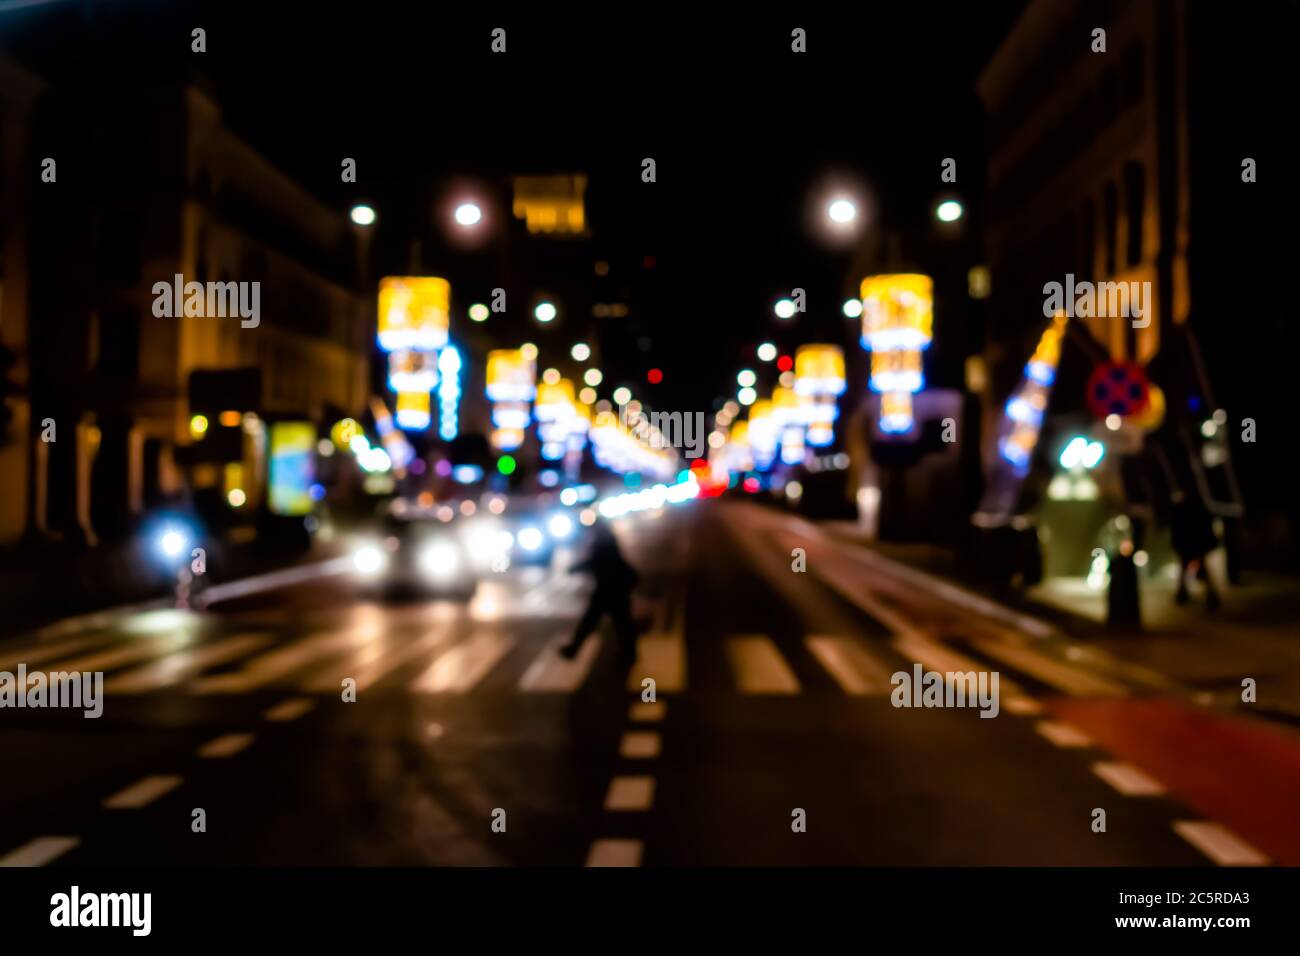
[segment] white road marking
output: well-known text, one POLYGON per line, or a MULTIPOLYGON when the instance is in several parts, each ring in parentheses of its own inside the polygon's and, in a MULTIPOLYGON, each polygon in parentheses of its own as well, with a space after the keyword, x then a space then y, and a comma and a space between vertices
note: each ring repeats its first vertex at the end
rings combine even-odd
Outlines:
POLYGON ((634 722, 647 723, 662 722, 666 715, 666 702, 661 700, 649 701, 642 701, 638 700, 629 706, 629 719, 634 722))
POLYGON ((1088 697, 1113 697, 1126 695, 1128 691, 1123 685, 1060 662, 1027 647, 1000 641, 989 640, 978 642, 978 650, 1071 696, 1088 697))
POLYGON ((177 652, 154 662, 122 672, 106 681, 104 689, 108 692, 128 694, 149 692, 181 682, 209 667, 239 658, 266 645, 270 639, 263 636, 239 635, 213 643, 177 652))
POLYGON ((302 690, 315 693, 339 692, 344 678, 354 678, 358 692, 365 690, 392 672, 409 663, 426 655, 446 642, 452 635, 452 625, 447 624, 433 631, 408 641, 398 637, 389 638, 385 643, 364 648, 351 660, 338 665, 331 665, 327 670, 304 681, 301 685, 302 690))
POLYGON ((1217 823, 1204 821, 1177 821, 1172 826, 1176 832, 1217 864, 1223 866, 1263 866, 1271 863, 1268 857, 1225 827, 1217 823))
POLYGON ((646 811, 652 807, 655 788, 655 780, 652 776, 642 775, 640 776, 617 776, 612 778, 604 802, 604 809, 610 811, 646 811))
POLYGON ((600 650, 601 639, 599 634, 592 634, 586 639, 573 659, 566 659, 558 653, 558 642, 547 646, 529 667, 520 680, 518 685, 519 691, 539 693, 566 693, 575 691, 585 680, 600 650))
POLYGON ((772 640, 760 634, 728 638, 726 643, 727 653, 738 689, 744 694, 786 695, 799 693, 801 685, 772 640))
POLYGON ((1120 793, 1129 796, 1159 796, 1166 792, 1164 786, 1137 768, 1127 764, 1116 762, 1102 762, 1092 765, 1093 772, 1104 780, 1120 793))
POLYGON ((1092 746, 1092 742, 1089 737, 1074 727, 1065 723, 1049 721, 1041 721, 1036 726, 1036 731, 1056 746, 1062 748, 1084 748, 1092 746))
POLYGON ((180 786, 184 780, 181 776, 157 775, 146 777, 104 800, 102 804, 107 809, 138 809, 148 805, 180 786))
POLYGON ((1019 695, 1003 696, 1002 708, 1013 714, 1021 716, 1035 716, 1041 714, 1043 710, 1042 706, 1033 699, 1019 695))
POLYGON ((305 698, 290 698, 264 711, 263 715, 266 720, 276 722, 286 722, 294 720, 308 712, 315 707, 315 701, 305 698))
POLYGON ((661 754, 662 742, 660 734, 652 731, 630 731, 624 733, 620 743, 620 756, 630 759, 651 759, 656 758, 661 754))
POLYGON ((411 684, 411 691, 419 693, 460 693, 472 689, 511 649, 515 643, 514 639, 497 634, 486 633, 473 636, 440 655, 434 663, 411 684))
POLYGON ((136 639, 116 647, 65 660, 46 666, 47 670, 88 672, 112 670, 122 665, 160 656, 191 646, 194 641, 189 635, 172 634, 161 637, 146 639, 136 639))
MULTIPOLYGON (((0 659, 0 670, 13 672, 21 664, 26 664, 29 669, 36 664, 68 654, 74 654, 92 647, 109 643, 113 637, 106 635, 101 635, 67 640, 57 645, 39 645, 0 659)), ((51 670, 65 669, 56 667, 51 670)))
POLYGON ((270 652, 251 659, 238 671, 199 679, 194 686, 199 694, 221 693, 240 693, 259 688, 281 680, 319 658, 333 656, 373 638, 364 630, 347 630, 319 633, 270 652))
POLYGON ((81 841, 78 837, 60 836, 40 836, 0 857, 0 867, 33 867, 46 865, 79 845, 81 841))
POLYGON ((883 695, 890 692, 890 675, 858 641, 844 637, 814 635, 806 638, 805 643, 809 651, 831 675, 846 693, 854 696, 883 695))
POLYGON ((254 740, 254 734, 227 734, 208 742, 197 750, 198 756, 206 758, 225 758, 233 756, 250 746, 254 740))
POLYGON ((636 867, 640 866, 644 848, 643 842, 635 839, 597 839, 590 847, 586 862, 586 867, 636 867))
POLYGON ((682 693, 686 686, 685 641, 679 636, 672 634, 648 634, 639 638, 637 644, 637 660, 629 671, 627 689, 634 691, 639 691, 645 678, 655 679, 656 693, 682 693))

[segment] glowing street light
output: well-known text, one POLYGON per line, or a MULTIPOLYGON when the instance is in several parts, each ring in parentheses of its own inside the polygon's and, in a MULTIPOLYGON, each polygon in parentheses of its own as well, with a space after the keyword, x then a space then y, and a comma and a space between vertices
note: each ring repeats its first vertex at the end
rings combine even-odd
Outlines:
POLYGON ((475 202, 464 202, 456 207, 454 214, 455 221, 461 226, 466 227, 471 227, 476 225, 482 220, 482 210, 475 202))
POLYGON ((795 303, 789 299, 780 299, 775 306, 775 313, 779 319, 787 320, 793 317, 796 311, 795 303))
POLYGON ((488 306, 482 303, 475 303, 469 307, 468 313, 471 320, 477 323, 485 322, 489 318, 490 312, 488 306))
POLYGON ((371 206, 364 204, 358 204, 353 206, 350 212, 350 218, 356 224, 362 226, 369 226, 375 223, 377 217, 375 211, 371 206))
POLYGON ((843 313, 847 318, 856 319, 861 317, 863 307, 861 299, 852 298, 845 301, 842 308, 843 313))
POLYGON ((587 360, 590 356, 590 349, 588 345, 580 342, 575 344, 571 350, 571 355, 574 360, 579 362, 587 360))
POLYGON ((557 315, 557 308, 550 302, 544 301, 537 304, 534 310, 534 315, 538 322, 545 324, 554 320, 557 315))
POLYGON ((857 216, 857 206, 851 201, 844 198, 834 199, 828 206, 827 213, 832 222, 843 225, 853 222, 857 216))
POLYGON ((760 360, 766 362, 773 361, 777 355, 777 350, 775 345, 769 342, 764 342, 757 347, 757 355, 760 360))
POLYGON ((743 369, 737 375, 737 383, 743 387, 750 387, 754 385, 756 381, 756 375, 751 369, 743 369))
POLYGON ((959 201, 953 200, 946 200, 938 205, 936 209, 936 215, 939 220, 945 222, 953 222, 960 218, 963 214, 963 206, 959 201))

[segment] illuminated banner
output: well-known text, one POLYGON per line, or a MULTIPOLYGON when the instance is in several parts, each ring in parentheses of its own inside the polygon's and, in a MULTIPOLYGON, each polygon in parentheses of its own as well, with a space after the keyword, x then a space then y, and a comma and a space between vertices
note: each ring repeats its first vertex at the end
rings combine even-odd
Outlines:
POLYGON ((585 174, 544 176, 519 176, 514 178, 514 198, 512 210, 515 217, 524 220, 529 233, 572 235, 586 233, 584 196, 587 180, 585 174))
POLYGON ((378 319, 378 343, 384 351, 408 349, 435 351, 447 344, 449 323, 450 287, 447 280, 437 277, 386 277, 380 281, 378 319))
POLYGON ((268 509, 275 514, 285 516, 302 516, 310 513, 313 506, 311 488, 315 481, 314 452, 317 441, 316 426, 309 422, 289 422, 272 423, 269 432, 269 452, 268 509))

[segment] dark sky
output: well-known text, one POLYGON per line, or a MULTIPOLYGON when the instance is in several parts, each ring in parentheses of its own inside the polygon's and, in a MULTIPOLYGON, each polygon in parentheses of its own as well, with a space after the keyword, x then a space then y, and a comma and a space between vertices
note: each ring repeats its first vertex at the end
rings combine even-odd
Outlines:
POLYGON ((632 5, 550 13, 446 13, 447 4, 196 3, 118 0, 111 3, 53 3, 0 15, 0 41, 52 80, 132 77, 148 84, 198 68, 212 80, 231 126, 326 201, 344 208, 362 193, 381 209, 380 258, 385 269, 403 270, 412 236, 424 238, 428 257, 439 258, 429 203, 460 177, 501 186, 514 172, 584 170, 590 175, 591 252, 623 270, 639 267, 652 254, 655 275, 637 277, 650 309, 630 331, 650 344, 643 358, 669 376, 652 399, 661 407, 699 407, 732 389, 730 374, 752 360, 752 344, 770 337, 794 346, 835 321, 847 274, 847 256, 822 245, 806 220, 836 174, 874 187, 876 228, 902 229, 931 215, 942 157, 958 158, 960 191, 977 207, 982 174, 974 78, 1023 3, 867 5, 834 13, 762 12, 755 6, 717 14, 696 6, 632 5), (794 285, 808 289, 811 312, 802 327, 777 328, 770 303, 794 285), (361 183, 345 187, 337 175, 341 156, 357 158, 361 183), (188 50, 193 26, 208 30, 208 52, 197 58, 188 50), (498 25, 507 29, 508 54, 490 53, 490 31, 498 25), (640 160, 649 155, 658 163, 658 183, 640 182, 640 160), (790 53, 790 30, 807 29, 809 53, 790 53))

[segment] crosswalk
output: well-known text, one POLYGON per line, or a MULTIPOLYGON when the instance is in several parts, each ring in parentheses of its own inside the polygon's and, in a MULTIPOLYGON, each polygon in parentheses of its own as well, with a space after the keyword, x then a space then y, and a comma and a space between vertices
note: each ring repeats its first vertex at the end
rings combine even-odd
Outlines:
MULTIPOLYGON (((135 637, 113 634, 57 640, 7 654, 8 658, 50 671, 103 670, 108 699, 177 692, 215 698, 288 688, 301 695, 337 694, 350 679, 359 693, 379 687, 418 696, 508 692, 524 695, 573 695, 593 679, 609 679, 595 673, 610 640, 599 632, 590 636, 571 660, 559 653, 570 632, 554 626, 546 634, 505 628, 501 623, 448 619, 388 630, 379 622, 315 630, 287 639, 268 629, 242 632, 135 637)), ((818 634, 779 640, 768 634, 701 636, 688 645, 681 616, 667 612, 638 640, 636 662, 628 670, 627 689, 640 692, 647 677, 655 680, 657 695, 685 694, 691 656, 726 666, 725 687, 715 687, 717 667, 708 689, 758 697, 781 697, 829 689, 853 697, 884 696, 891 690, 889 676, 901 666, 888 646, 859 636, 818 634), (827 679, 810 679, 815 669, 827 679)))

